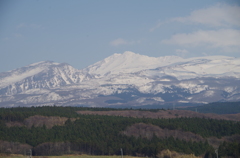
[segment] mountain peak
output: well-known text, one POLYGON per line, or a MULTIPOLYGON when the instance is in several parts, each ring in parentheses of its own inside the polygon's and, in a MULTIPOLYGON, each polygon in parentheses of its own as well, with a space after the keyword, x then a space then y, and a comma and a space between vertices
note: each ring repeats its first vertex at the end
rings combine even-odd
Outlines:
POLYGON ((62 63, 58 63, 53 61, 48 60, 46 61, 42 61, 30 64, 30 65, 24 67, 40 66, 40 65, 43 66, 48 66, 55 65, 59 65, 62 63))
MULTIPOLYGON (((69 79, 68 75, 71 74, 71 78, 72 76, 76 76, 78 75, 74 75, 80 71, 78 70, 73 68, 73 67, 66 63, 58 63, 51 61, 43 61, 35 63, 34 63, 27 66, 23 67, 4 73, 0 74, 0 88, 3 88, 8 86, 14 84, 21 82, 26 82, 26 83, 31 80, 32 83, 36 81, 32 80, 37 80, 38 76, 44 77, 45 81, 50 80, 51 84, 52 84, 58 80, 64 80, 64 82, 68 84, 68 83, 77 82, 74 80, 78 80, 78 77, 72 78, 69 79), (55 76, 57 78, 52 79, 51 76, 55 76)), ((38 80, 37 82, 40 83, 38 80)))
POLYGON ((122 54, 114 54, 108 57, 103 60, 96 63, 86 68, 87 71, 91 74, 97 74, 101 76, 103 76, 106 74, 111 74, 128 73, 132 73, 140 71, 146 69, 154 69, 160 66, 165 66, 182 59, 181 57, 173 56, 160 57, 156 58, 157 57, 151 57, 134 53, 135 52, 127 51, 122 54))
MULTIPOLYGON (((240 84, 240 58, 235 58, 214 56, 212 57, 198 57, 185 59, 175 56, 151 57, 134 53, 135 52, 127 51, 121 54, 114 54, 82 70, 78 70, 66 63, 58 63, 51 61, 43 61, 10 71, 11 72, 0 73, 0 105, 9 106, 50 105, 57 103, 60 105, 75 105, 86 104, 92 106, 108 106, 116 103, 108 103, 106 98, 116 97, 121 96, 116 94, 127 93, 132 96, 131 101, 127 100, 123 105, 146 105, 172 102, 187 103, 193 103, 219 101, 235 101, 240 100, 239 86, 240 84), (107 97, 99 99, 102 95, 107 97)), ((116 100, 118 105, 121 103, 116 100)))
POLYGON ((137 54, 131 51, 126 51, 121 55, 127 56, 138 55, 140 54, 137 54))

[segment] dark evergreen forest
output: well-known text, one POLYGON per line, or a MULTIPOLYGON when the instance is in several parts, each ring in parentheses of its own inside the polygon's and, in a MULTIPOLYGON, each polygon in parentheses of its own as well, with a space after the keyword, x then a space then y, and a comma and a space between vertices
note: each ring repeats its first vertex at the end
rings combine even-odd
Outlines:
MULTIPOLYGON (((122 148, 125 155, 146 156, 155 157, 162 150, 167 149, 181 153, 200 155, 214 158, 216 155, 214 147, 209 144, 207 140, 203 141, 186 141, 169 137, 161 139, 154 135, 151 139, 140 137, 127 136, 121 133, 128 127, 137 123, 142 123, 155 125, 164 129, 188 131, 201 136, 204 138, 214 137, 221 138, 225 136, 240 135, 240 122, 199 118, 186 118, 164 119, 136 118, 116 116, 84 115, 77 114, 76 111, 87 110, 102 111, 113 110, 117 110, 119 109, 96 108, 72 107, 67 107, 46 106, 42 107, 32 107, 4 108, 0 108, 0 141, 17 142, 30 145, 34 155, 58 155, 74 153, 82 154, 103 155, 120 155, 120 149, 122 148), (5 123, 12 122, 23 122, 25 119, 35 115, 48 116, 55 116, 66 117, 68 118, 64 125, 58 125, 48 128, 44 125, 40 127, 32 125, 32 127, 20 126, 14 126, 8 127, 5 123)), ((219 157, 225 156, 240 157, 240 144, 239 139, 231 142, 223 142, 219 147, 219 157)), ((6 151, 2 148, 0 148, 0 152, 5 153, 10 151, 6 151)), ((151 110, 156 112, 157 109, 151 110)))
POLYGON ((196 110, 201 113, 208 113, 225 114, 233 114, 240 113, 240 102, 216 102, 207 104, 204 105, 194 106, 183 108, 178 108, 184 110, 189 110, 194 111, 196 110))

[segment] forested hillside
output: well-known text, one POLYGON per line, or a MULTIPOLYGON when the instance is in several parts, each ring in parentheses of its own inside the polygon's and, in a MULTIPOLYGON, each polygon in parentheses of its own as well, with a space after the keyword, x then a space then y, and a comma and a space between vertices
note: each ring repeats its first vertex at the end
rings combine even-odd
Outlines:
MULTIPOLYGON (((211 118, 190 118, 184 117, 168 118, 150 118, 144 117, 138 118, 118 116, 94 115, 86 115, 77 113, 77 111, 117 111, 117 109, 93 108, 71 107, 54 107, 6 108, 0 108, 0 153, 15 153, 22 154, 32 148, 33 155, 46 155, 79 154, 108 155, 120 155, 120 148, 122 148, 125 155, 147 156, 156 157, 158 153, 165 149, 167 149, 181 153, 200 155, 207 157, 216 157, 215 148, 219 147, 219 157, 227 156, 238 157, 240 152, 240 122, 236 121, 209 119, 211 118)), ((152 113, 159 111, 155 109, 152 113)), ((131 113, 131 110, 126 110, 131 113)))
POLYGON ((195 106, 184 108, 179 108, 177 109, 188 110, 197 111, 201 113, 208 113, 225 114, 233 114, 240 113, 240 102, 213 102, 215 103, 204 104, 206 105, 195 106))

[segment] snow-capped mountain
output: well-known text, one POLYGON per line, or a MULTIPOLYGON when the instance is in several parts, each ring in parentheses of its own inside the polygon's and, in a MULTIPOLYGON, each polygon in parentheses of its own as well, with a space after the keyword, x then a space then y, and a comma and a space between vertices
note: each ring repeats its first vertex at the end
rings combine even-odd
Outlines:
POLYGON ((180 60, 182 60, 182 58, 175 56, 157 57, 159 58, 145 56, 143 55, 136 54, 132 52, 128 51, 127 51, 122 54, 115 54, 109 57, 90 66, 85 69, 85 71, 91 74, 97 74, 101 76, 104 76, 108 74, 130 73, 134 73, 142 70, 149 69, 155 69, 155 68, 164 66, 169 65, 180 60))
POLYGON ((240 59, 232 57, 220 56, 200 57, 184 59, 176 56, 168 56, 155 58, 137 54, 128 51, 122 54, 115 54, 84 69, 80 70, 76 69, 65 63, 58 63, 47 61, 36 63, 17 69, 8 72, 0 73, 0 106, 4 107, 15 106, 30 106, 51 105, 74 106, 78 105, 95 106, 111 106, 115 105, 124 106, 138 106, 155 104, 156 105, 163 105, 167 103, 205 103, 219 101, 240 101, 240 59))
POLYGON ((1 73, 0 76, 0 87, 1 91, 0 94, 7 95, 13 95, 18 94, 27 90, 34 89, 48 89, 76 83, 79 83, 85 79, 86 79, 86 74, 82 74, 81 71, 76 69, 69 65, 65 63, 61 63, 61 64, 49 61, 42 61, 44 62, 35 63, 28 66, 17 69, 7 72, 1 73))

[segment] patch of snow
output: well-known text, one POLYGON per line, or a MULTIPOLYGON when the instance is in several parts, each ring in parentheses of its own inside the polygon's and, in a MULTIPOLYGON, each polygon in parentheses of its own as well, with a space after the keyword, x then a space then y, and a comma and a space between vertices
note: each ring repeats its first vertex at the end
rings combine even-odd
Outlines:
POLYGON ((32 70, 28 71, 24 73, 13 73, 11 76, 0 79, 0 88, 3 88, 11 84, 22 80, 26 78, 34 75, 44 70, 44 68, 38 67, 40 68, 36 68, 32 70))
POLYGON ((181 100, 177 101, 180 103, 189 103, 189 101, 181 100))
POLYGON ((140 91, 142 93, 150 93, 151 89, 152 89, 152 85, 150 84, 145 84, 147 85, 140 86, 138 87, 138 91, 140 91))
POLYGON ((164 102, 164 100, 160 97, 140 97, 142 98, 138 98, 136 101, 139 103, 143 103, 148 101, 146 100, 153 100, 159 102, 164 102))
POLYGON ((205 92, 204 95, 205 97, 209 97, 214 96, 215 92, 210 90, 209 90, 205 92))
POLYGON ((164 100, 160 97, 154 97, 150 98, 152 99, 159 102, 164 102, 164 100))
POLYGON ((2 96, 4 97, 0 97, 0 102, 7 102, 15 99, 15 97, 13 96, 2 96))
POLYGON ((37 88, 38 89, 30 89, 21 93, 22 94, 39 94, 50 93, 50 90, 45 89, 41 89, 37 88))
POLYGON ((228 92, 229 93, 234 92, 232 91, 236 90, 236 87, 228 86, 229 87, 224 87, 224 91, 228 92))
POLYGON ((139 103, 143 103, 146 99, 142 97, 140 99, 139 97, 136 101, 139 103))
POLYGON ((143 70, 148 69, 152 69, 156 68, 160 66, 165 66, 175 62, 182 59, 182 58, 174 56, 160 57, 156 58, 154 57, 150 57, 133 53, 133 52, 128 51, 121 54, 115 54, 107 58, 102 61, 96 63, 86 68, 85 71, 88 71, 88 73, 93 74, 98 74, 102 76, 110 74, 129 73, 137 72, 143 70))
POLYGON ((158 81, 172 81, 169 79, 161 79, 158 81))
POLYGON ((200 85, 195 83, 189 82, 182 82, 177 85, 180 87, 186 89, 188 89, 191 94, 198 93, 199 93, 203 91, 208 89, 209 88, 208 85, 200 85))
POLYGON ((24 99, 18 101, 18 103, 30 104, 31 103, 39 103, 49 101, 57 101, 62 100, 62 97, 60 95, 53 92, 49 92, 51 93, 41 95, 37 95, 25 97, 24 99))

